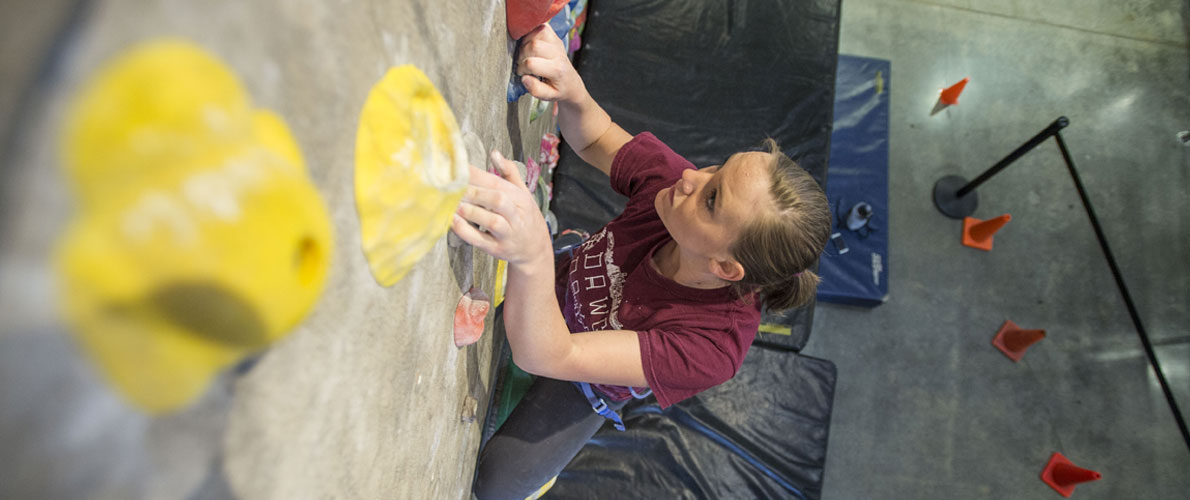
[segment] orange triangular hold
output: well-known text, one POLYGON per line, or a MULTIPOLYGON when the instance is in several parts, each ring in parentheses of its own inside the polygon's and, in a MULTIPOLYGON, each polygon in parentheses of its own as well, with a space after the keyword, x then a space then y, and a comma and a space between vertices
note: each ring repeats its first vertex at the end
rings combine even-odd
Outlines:
POLYGON ((963 245, 987 251, 991 251, 993 244, 993 235, 997 231, 1004 225, 1011 220, 1011 214, 1005 214, 998 217, 991 219, 985 221, 971 217, 965 217, 963 226, 962 243, 963 245))
POLYGON ((992 344, 1014 361, 1020 361, 1028 347, 1044 338, 1046 334, 1045 330, 1032 329, 1028 330, 1022 329, 1010 320, 1006 320, 993 339, 992 344))
POLYGON ((940 97, 941 102, 946 105, 958 105, 958 98, 963 91, 969 80, 967 76, 960 81, 953 85, 942 90, 940 97))
POLYGON ((568 0, 507 0, 506 5, 506 15, 508 32, 512 39, 518 40, 537 27, 547 22, 568 3, 568 0))

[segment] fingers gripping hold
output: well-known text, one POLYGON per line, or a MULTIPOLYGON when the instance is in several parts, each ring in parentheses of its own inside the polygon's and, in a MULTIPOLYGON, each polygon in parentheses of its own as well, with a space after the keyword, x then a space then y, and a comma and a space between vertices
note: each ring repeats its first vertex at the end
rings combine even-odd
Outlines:
POLYGON ((540 81, 548 81, 551 79, 556 79, 560 74, 560 70, 547 59, 539 57, 526 57, 518 63, 517 73, 522 76, 526 75, 535 77, 540 81))
POLYGON ((491 157, 492 163, 496 166, 498 171, 504 179, 510 182, 515 186, 525 188, 524 181, 517 168, 515 163, 503 157, 499 151, 493 150, 491 157))
POLYGON ((464 241, 482 250, 490 252, 496 250, 502 238, 507 235, 511 228, 508 219, 517 209, 512 197, 504 191, 516 188, 519 184, 514 180, 520 177, 513 164, 512 170, 513 179, 508 179, 510 173, 505 163, 512 164, 496 151, 492 151, 490 162, 495 168, 496 174, 471 166, 471 184, 467 189, 452 221, 452 230, 464 241))
POLYGON ((485 252, 491 252, 497 242, 492 236, 482 231, 468 222, 457 211, 453 216, 451 224, 451 230, 461 239, 465 242, 485 252))
POLYGON ((490 164, 495 167, 495 174, 472 167, 469 185, 452 221, 452 228, 459 238, 494 257, 508 261, 511 266, 540 261, 543 254, 551 257, 548 228, 515 162, 505 159, 498 151, 492 151, 490 164))
POLYGON ((516 74, 521 76, 520 81, 531 94, 542 100, 553 101, 561 99, 571 85, 566 84, 569 79, 569 73, 573 71, 565 44, 548 25, 542 25, 522 38, 516 57, 516 74))
POLYGON ((485 231, 498 239, 507 235, 510 227, 505 215, 489 210, 477 205, 465 201, 460 204, 457 214, 467 221, 476 224, 485 231))

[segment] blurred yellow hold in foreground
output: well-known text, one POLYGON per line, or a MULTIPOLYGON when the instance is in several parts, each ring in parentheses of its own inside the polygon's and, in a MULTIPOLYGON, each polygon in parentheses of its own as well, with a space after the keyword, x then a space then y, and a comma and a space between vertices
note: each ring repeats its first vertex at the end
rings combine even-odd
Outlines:
POLYGON ((392 286, 445 235, 468 181, 467 157, 455 118, 442 97, 424 73, 412 65, 403 65, 392 69, 372 88, 361 113, 356 140, 355 163, 355 188, 357 209, 360 219, 362 246, 374 279, 383 286, 392 286))
POLYGON ((178 40, 159 40, 132 47, 86 82, 70 108, 62 138, 63 165, 80 202, 75 217, 59 241, 56 258, 63 311, 81 345, 116 389, 135 405, 153 414, 181 409, 200 396, 213 376, 225 367, 285 336, 308 312, 323 289, 332 248, 331 231, 325 206, 307 176, 301 153, 282 119, 269 111, 251 109, 250 99, 227 66, 197 46, 178 40))

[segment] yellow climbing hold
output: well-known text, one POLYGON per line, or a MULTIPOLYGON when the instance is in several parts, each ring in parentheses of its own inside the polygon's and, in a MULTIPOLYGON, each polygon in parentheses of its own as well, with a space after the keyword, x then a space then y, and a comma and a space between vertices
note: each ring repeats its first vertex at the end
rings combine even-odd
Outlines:
POLYGON ((383 286, 392 286, 445 235, 468 181, 467 159, 458 126, 447 104, 424 73, 411 64, 391 69, 371 90, 361 113, 356 140, 355 163, 355 195, 361 230, 362 247, 375 280, 383 286))
POLYGON ((499 306, 504 300, 507 277, 507 261, 501 260, 497 260, 497 264, 493 296, 494 296, 493 306, 499 306))
POLYGON ((250 134, 251 126, 249 101, 236 77, 219 62, 198 47, 181 40, 166 39, 135 47, 102 69, 82 88, 73 104, 64 133, 63 155, 67 172, 84 202, 91 202, 91 194, 106 193, 109 186, 119 186, 135 180, 146 171, 159 169, 161 164, 211 152, 238 143, 250 134))
POLYGON ((137 406, 153 414, 182 408, 201 395, 213 376, 223 368, 285 336, 307 313, 323 289, 332 246, 329 220, 321 198, 307 177, 301 154, 282 118, 270 112, 251 109, 248 97, 233 74, 215 57, 184 41, 166 40, 138 45, 105 67, 86 83, 69 110, 62 143, 65 170, 80 199, 79 209, 59 242, 56 258, 63 310, 80 344, 118 391, 137 406))

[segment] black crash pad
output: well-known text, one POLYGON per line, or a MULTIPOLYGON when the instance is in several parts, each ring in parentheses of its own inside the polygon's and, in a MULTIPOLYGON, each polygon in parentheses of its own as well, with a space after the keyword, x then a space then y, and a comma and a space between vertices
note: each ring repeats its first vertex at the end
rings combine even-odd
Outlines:
POLYGON ((834 364, 825 360, 753 346, 738 374, 731 380, 662 411, 652 398, 631 402, 622 412, 628 430, 623 433, 605 425, 561 474, 546 498, 555 499, 799 498, 820 499, 823 478, 836 373, 834 364))

